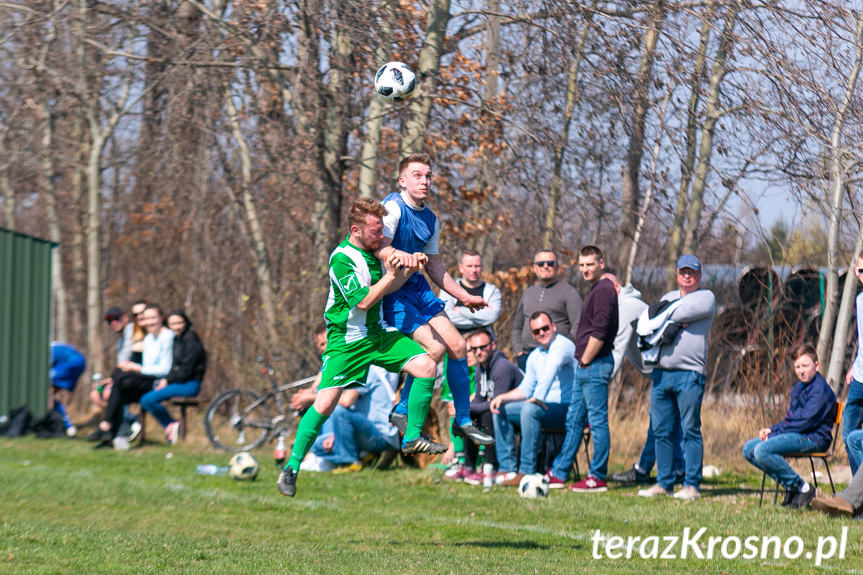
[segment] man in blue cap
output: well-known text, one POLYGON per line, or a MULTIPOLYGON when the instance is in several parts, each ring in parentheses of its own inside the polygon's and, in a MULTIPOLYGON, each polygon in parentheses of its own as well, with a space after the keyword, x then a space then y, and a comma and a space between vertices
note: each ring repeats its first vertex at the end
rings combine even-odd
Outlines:
POLYGON ((704 392, 708 337, 715 311, 715 295, 709 290, 699 289, 702 275, 702 264, 695 255, 685 254, 678 259, 676 277, 678 289, 665 294, 660 300, 659 304, 670 304, 666 309, 667 317, 665 323, 674 327, 669 337, 663 337, 656 354, 651 395, 650 416, 656 438, 657 482, 654 486, 639 491, 639 495, 645 497, 671 495, 675 480, 674 465, 675 422, 681 422, 686 473, 683 488, 674 495, 675 499, 690 500, 699 498, 702 474, 703 446, 701 431, 701 406, 704 392))

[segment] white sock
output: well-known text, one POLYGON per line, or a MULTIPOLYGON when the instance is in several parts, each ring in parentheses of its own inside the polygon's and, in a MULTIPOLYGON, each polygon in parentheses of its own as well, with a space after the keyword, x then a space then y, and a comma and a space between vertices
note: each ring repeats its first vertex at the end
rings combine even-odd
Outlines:
POLYGON ((810 485, 807 483, 809 482, 804 482, 802 486, 799 490, 802 493, 808 493, 810 490, 810 485))

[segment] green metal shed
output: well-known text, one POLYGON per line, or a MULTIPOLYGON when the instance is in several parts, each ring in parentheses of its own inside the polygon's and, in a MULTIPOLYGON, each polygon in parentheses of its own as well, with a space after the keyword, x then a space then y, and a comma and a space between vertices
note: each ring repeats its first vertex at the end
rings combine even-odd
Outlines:
POLYGON ((0 228, 0 415, 6 414, 15 407, 27 405, 35 417, 43 415, 49 407, 50 385, 49 381, 52 295, 51 282, 53 242, 0 228))

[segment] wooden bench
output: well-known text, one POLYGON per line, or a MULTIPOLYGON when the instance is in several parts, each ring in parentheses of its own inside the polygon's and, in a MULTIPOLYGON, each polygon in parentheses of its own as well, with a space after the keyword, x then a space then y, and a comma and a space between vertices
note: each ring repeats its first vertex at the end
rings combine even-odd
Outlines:
MULTIPOLYGON (((184 440, 186 436, 188 424, 187 412, 188 408, 199 408, 204 401, 199 395, 195 397, 174 397, 168 400, 166 404, 179 408, 180 415, 179 418, 180 425, 179 430, 179 438, 184 440)), ((139 419, 142 426, 139 442, 143 444, 146 438, 146 422, 148 413, 141 408, 139 415, 139 419)))

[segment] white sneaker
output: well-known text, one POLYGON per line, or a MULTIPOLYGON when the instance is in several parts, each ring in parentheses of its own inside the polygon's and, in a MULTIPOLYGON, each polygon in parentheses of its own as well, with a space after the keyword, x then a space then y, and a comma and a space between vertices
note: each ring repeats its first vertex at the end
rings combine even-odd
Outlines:
POLYGON ((165 432, 165 436, 169 444, 173 445, 177 443, 179 438, 179 422, 176 421, 171 423, 166 427, 165 432))
POLYGON ((66 436, 70 438, 76 437, 77 433, 77 429, 75 425, 70 425, 70 426, 66 428, 66 436))
POLYGON ((646 489, 642 489, 637 492, 639 496, 648 498, 660 496, 668 496, 672 493, 662 487, 657 483, 646 489))
POLYGON ((494 477, 494 485, 502 485, 506 482, 512 482, 519 473, 512 471, 510 472, 498 472, 494 477))
POLYGON ((120 436, 118 436, 113 439, 113 446, 115 450, 125 451, 130 449, 130 444, 127 438, 120 436))
POLYGON ((676 493, 672 496, 676 499, 688 501, 698 499, 701 497, 700 492, 695 487, 691 486, 684 486, 676 493))
POLYGON ((139 436, 141 432, 142 428, 140 421, 136 420, 130 424, 130 431, 128 437, 129 442, 135 441, 139 436))

